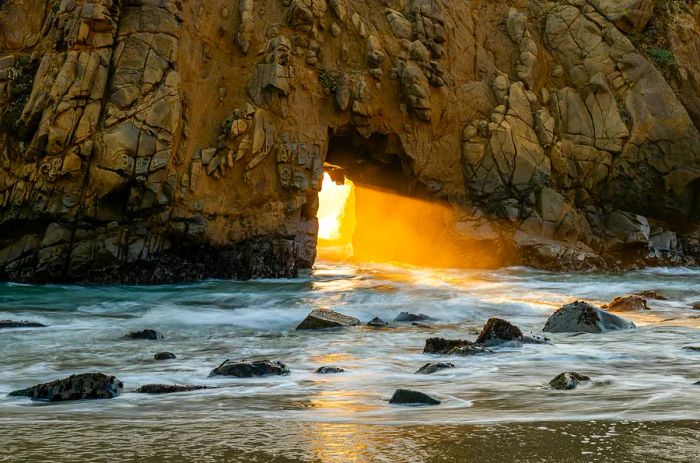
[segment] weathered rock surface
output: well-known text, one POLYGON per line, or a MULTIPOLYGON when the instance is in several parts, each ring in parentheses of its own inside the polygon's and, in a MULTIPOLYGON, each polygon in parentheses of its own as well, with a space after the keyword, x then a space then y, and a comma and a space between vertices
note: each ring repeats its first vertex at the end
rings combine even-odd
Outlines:
POLYGON ((107 399, 116 397, 120 395, 123 389, 123 383, 114 376, 110 376, 100 373, 87 373, 83 374, 79 374, 47 383, 41 384, 24 389, 11 392, 8 396, 23 397, 28 397, 35 400, 42 400, 55 402, 62 401, 90 399, 107 399))
POLYGON ((647 304, 647 300, 643 297, 638 295, 627 295, 629 296, 617 297, 607 305, 603 305, 602 308, 612 311, 639 311, 650 310, 647 304))
POLYGON ((444 363, 428 363, 424 365, 416 371, 416 374, 432 374, 436 372, 441 370, 455 368, 455 365, 451 363, 444 363))
POLYGON ((693 304, 692 307, 693 310, 700 310, 700 302, 697 302, 693 304))
POLYGON ((426 342, 423 353, 434 354, 449 355, 466 356, 487 353, 492 353, 492 351, 482 346, 467 340, 450 340, 442 338, 428 338, 426 342))
POLYGON ((377 187, 441 204, 450 210, 436 235, 435 258, 455 264, 488 267, 519 263, 546 268, 587 268, 691 263, 700 256, 700 135, 700 31, 696 1, 606 0, 490 2, 269 0, 186 2, 167 0, 83 0, 63 1, 0 1, 0 280, 150 283, 216 278, 288 277, 314 265, 317 213, 324 163, 331 163, 359 187, 377 187))
POLYGON ((198 385, 182 385, 149 384, 141 386, 135 390, 136 393, 157 394, 166 394, 173 393, 186 392, 205 389, 210 389, 213 387, 198 385))
POLYGON ((333 366, 322 366, 315 370, 315 373, 320 374, 333 374, 342 373, 346 371, 342 368, 337 367, 333 366))
POLYGON ((590 377, 574 372, 566 372, 562 373, 551 380, 549 384, 553 389, 560 390, 571 390, 576 388, 579 384, 583 382, 590 381, 590 377))
POLYGON ((523 334, 518 327, 505 320, 497 318, 491 318, 484 327, 478 337, 475 343, 490 347, 509 342, 523 342, 523 334))
POLYGON ((165 337, 159 332, 155 330, 149 329, 144 329, 146 330, 131 332, 124 336, 125 339, 140 340, 160 340, 165 337))
POLYGON ((389 402, 390 404, 401 405, 439 405, 441 402, 421 392, 404 389, 397 389, 394 393, 389 402))
POLYGON ((431 317, 424 314, 415 314, 406 312, 402 312, 392 321, 399 323, 405 323, 424 322, 435 321, 435 319, 431 317))
POLYGON ((327 309, 315 309, 297 326, 296 330, 311 330, 346 327, 357 326, 361 324, 359 320, 327 309))
POLYGON ((4 320, 0 320, 0 329, 17 328, 28 328, 43 327, 47 326, 39 322, 25 321, 4 320))
POLYGON ((238 361, 230 360, 226 360, 219 366, 211 371, 210 376, 232 376, 242 378, 273 376, 281 376, 290 374, 290 371, 286 365, 279 361, 272 361, 268 360, 254 361, 242 360, 238 361))
POLYGON ((375 317, 367 323, 367 326, 372 327, 378 328, 387 327, 389 324, 380 318, 379 317, 375 317))
POLYGON ((167 360, 176 359, 176 355, 170 352, 159 352, 154 355, 154 360, 167 360))
POLYGON ((662 300, 668 300, 668 298, 654 290, 646 290, 635 294, 638 296, 640 296, 647 299, 662 300))
POLYGON ((544 326, 543 331, 554 333, 570 333, 574 332, 591 333, 601 333, 609 331, 633 329, 637 327, 633 323, 622 318, 594 307, 586 302, 577 301, 573 303, 568 304, 559 309, 551 315, 544 326))

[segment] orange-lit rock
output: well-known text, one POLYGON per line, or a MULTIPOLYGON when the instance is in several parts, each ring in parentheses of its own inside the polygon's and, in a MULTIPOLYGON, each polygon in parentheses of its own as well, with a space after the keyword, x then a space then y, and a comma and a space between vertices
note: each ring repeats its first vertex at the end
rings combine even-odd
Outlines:
POLYGON ((158 282, 214 277, 290 276, 313 265, 316 256, 319 198, 324 172, 353 182, 357 227, 352 240, 356 256, 431 265, 492 267, 507 264, 529 264, 553 269, 691 262, 700 255, 700 92, 697 81, 700 45, 696 5, 679 1, 660 6, 648 1, 494 1, 444 2, 411 0, 303 1, 262 0, 189 2, 166 0, 81 0, 62 2, 6 0, 0 3, 0 279, 158 282), (607 227, 623 215, 648 223, 648 239, 640 241, 638 231, 607 227))

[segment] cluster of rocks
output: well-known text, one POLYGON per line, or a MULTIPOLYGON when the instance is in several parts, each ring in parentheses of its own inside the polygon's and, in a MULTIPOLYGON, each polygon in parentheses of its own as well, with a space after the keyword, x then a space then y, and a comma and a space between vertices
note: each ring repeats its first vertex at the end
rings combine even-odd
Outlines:
MULTIPOLYGON (((465 356, 497 353, 493 348, 504 346, 520 346, 524 344, 552 344, 545 336, 524 333, 515 325, 501 318, 489 318, 475 341, 428 338, 423 353, 447 356, 465 356)), ((115 377, 97 373, 85 373, 19 390, 9 393, 14 397, 28 397, 35 400, 56 401, 114 398, 121 394, 125 385, 115 377)), ((636 329, 634 323, 581 301, 576 301, 560 308, 549 317, 541 331, 553 333, 602 333, 610 331, 636 329)), ((229 360, 223 362, 211 371, 210 377, 222 376, 244 378, 290 375, 290 369, 280 360, 229 360)), ((302 330, 360 326, 360 320, 325 309, 317 309, 312 311, 297 329, 302 330)), ((398 388, 388 402, 392 405, 440 405, 440 401, 422 392, 398 388)), ((553 390, 571 390, 583 383, 590 382, 592 378, 577 372, 570 371, 559 374, 548 383, 553 390)), ((153 394, 186 392, 212 388, 200 385, 184 385, 146 384, 133 392, 153 394)), ((648 310, 645 299, 637 294, 612 300, 611 307, 626 307, 618 310, 648 310)), ((453 362, 430 362, 419 368, 415 373, 429 375, 440 371, 457 368, 453 362)), ((164 338, 160 332, 150 329, 128 333, 124 338, 135 340, 159 340, 164 338)), ((435 320, 425 315, 403 312, 393 320, 398 323, 435 320)), ((335 366, 321 366, 315 370, 315 374, 336 374, 346 372, 343 368, 335 366)), ((176 359, 175 355, 169 352, 160 352, 154 355, 155 360, 176 359)), ((37 326, 27 322, 1 321, 10 327, 37 326)), ((375 318, 367 325, 372 326, 388 326, 385 322, 375 318)), ((644 292, 644 296, 660 299, 665 298, 655 292, 644 292)), ((698 346, 685 346, 686 351, 700 351, 698 346)))

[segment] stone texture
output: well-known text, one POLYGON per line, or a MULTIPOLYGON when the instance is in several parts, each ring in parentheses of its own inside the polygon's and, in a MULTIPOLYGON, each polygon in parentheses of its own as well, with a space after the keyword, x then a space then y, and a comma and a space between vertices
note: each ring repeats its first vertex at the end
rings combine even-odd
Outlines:
POLYGON ((8 396, 19 397, 28 397, 35 400, 42 400, 54 402, 75 400, 92 399, 104 399, 113 398, 119 396, 123 389, 123 383, 113 376, 109 376, 101 373, 87 373, 83 374, 79 374, 47 383, 41 384, 24 389, 11 392, 8 396))
POLYGON ((161 340, 165 337, 161 333, 155 330, 149 329, 144 329, 146 330, 131 332, 124 336, 125 339, 140 340, 161 340))
POLYGON ((452 355, 463 356, 476 355, 486 353, 491 353, 492 351, 482 346, 467 340, 450 340, 442 338, 428 338, 426 342, 423 353, 431 354, 452 355))
POLYGON ((638 295, 629 295, 627 296, 618 296, 608 304, 601 307, 610 311, 639 311, 650 310, 647 304, 647 300, 645 298, 638 295))
POLYGON ((295 328, 298 330, 311 330, 357 326, 361 324, 359 320, 327 309, 315 309, 295 328))
POLYGON ((47 326, 38 322, 25 321, 1 320, 0 321, 0 329, 17 328, 29 328, 44 327, 47 326))
POLYGON ((586 302, 578 301, 566 305, 559 309, 551 315, 544 326, 543 331, 553 333, 601 333, 609 331, 635 329, 635 324, 622 318, 594 307, 586 302))
POLYGON ((397 389, 392 396, 389 402, 390 404, 399 405, 439 405, 441 402, 421 392, 404 389, 397 389))
POLYGON ((153 384, 148 384, 141 386, 135 390, 136 393, 157 394, 165 394, 174 393, 195 391, 196 390, 209 389, 212 387, 197 385, 175 385, 153 384))
POLYGON ((523 334, 518 327, 505 320, 497 318, 491 318, 484 327, 475 342, 489 347, 494 346, 508 342, 523 342, 523 334))
POLYGON ((232 376, 242 378, 289 375, 290 372, 286 365, 281 362, 268 360, 254 361, 243 360, 239 361, 227 360, 212 371, 209 376, 232 376))
POLYGON ((668 264, 692 264, 700 255, 700 86, 700 34, 696 22, 700 6, 695 3, 599 0, 507 2, 451 2, 375 0, 206 2, 82 0, 59 2, 31 0, 0 2, 0 279, 43 282, 61 281, 155 283, 214 278, 290 277, 314 265, 318 197, 325 161, 337 165, 356 185, 378 187, 440 203, 455 212, 438 235, 457 264, 486 267, 517 264, 573 269, 668 264))
POLYGON ((551 380, 549 384, 553 389, 558 390, 571 390, 576 388, 580 383, 590 381, 590 377, 574 372, 566 372, 562 373, 551 380))
POLYGON ((176 359, 176 355, 170 352, 159 352, 154 355, 154 360, 159 360, 159 361, 163 360, 167 360, 176 359))
POLYGON ((416 374, 432 374, 441 370, 455 368, 455 365, 451 363, 429 363, 424 365, 416 371, 416 374))
POLYGON ((342 373, 346 371, 342 368, 337 367, 333 366, 323 366, 316 369, 314 373, 321 374, 333 374, 342 373))

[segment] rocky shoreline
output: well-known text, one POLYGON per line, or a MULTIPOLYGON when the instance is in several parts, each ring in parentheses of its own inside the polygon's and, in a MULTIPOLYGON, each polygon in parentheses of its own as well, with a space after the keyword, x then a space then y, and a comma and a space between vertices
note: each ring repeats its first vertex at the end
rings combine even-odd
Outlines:
MULTIPOLYGON (((452 340, 434 337, 425 341, 424 355, 456 358, 468 356, 493 355, 508 355, 509 349, 520 348, 527 344, 538 344, 550 349, 554 347, 553 341, 543 335, 549 333, 582 334, 586 333, 595 335, 618 330, 637 330, 635 323, 582 301, 575 301, 560 308, 551 314, 542 328, 540 333, 524 333, 515 325, 501 318, 489 318, 475 340, 452 340)), ((108 399, 117 397, 124 392, 151 394, 171 394, 216 389, 212 386, 188 384, 147 384, 129 390, 119 378, 101 373, 82 373, 10 392, 9 397, 24 397, 36 400, 54 402, 93 399, 108 399)), ((212 369, 209 377, 246 379, 294 374, 281 360, 257 359, 229 360, 212 369)), ((374 329, 371 325, 362 328, 359 320, 333 311, 315 309, 297 326, 297 331, 321 330, 374 329)), ((595 380, 577 371, 565 371, 553 378, 542 378, 542 385, 557 391, 571 391, 582 385, 595 384, 595 380)), ((445 401, 416 390, 397 389, 387 403, 393 405, 439 405, 445 401)), ((642 296, 635 294, 616 298, 607 307, 619 313, 642 312, 651 310, 642 296)), ((392 323, 383 323, 382 327, 389 330, 404 326, 412 320, 421 320, 439 327, 439 320, 420 314, 401 312, 392 323)), ((122 339, 132 342, 146 342, 156 344, 164 339, 163 334, 152 328, 127 333, 122 339)), ((442 361, 426 363, 414 372, 418 375, 432 375, 455 367, 455 363, 442 361)), ((39 323, 5 321, 0 324, 0 328, 11 329, 47 328, 39 323)), ((345 369, 338 366, 325 365, 315 368, 314 373, 324 375, 345 373, 345 369)), ((155 354, 155 360, 178 360, 176 356, 168 351, 155 354)), ((659 300, 664 297, 655 292, 647 291, 640 293, 659 300)), ((685 346, 686 350, 693 352, 700 351, 699 346, 685 346)))

